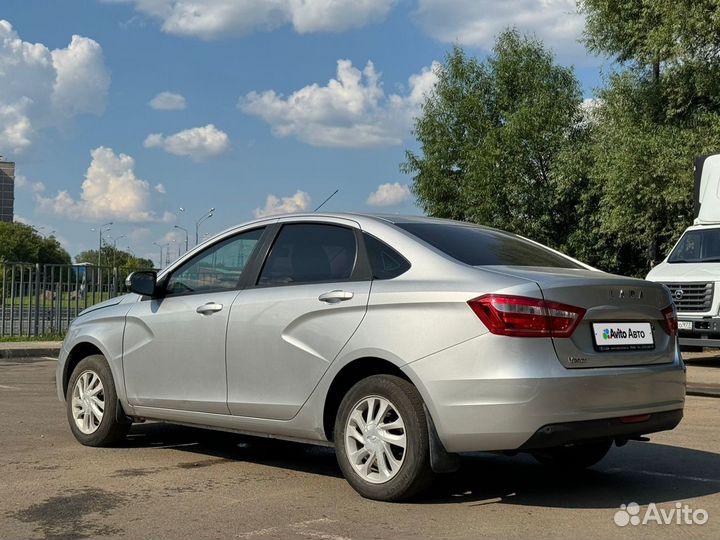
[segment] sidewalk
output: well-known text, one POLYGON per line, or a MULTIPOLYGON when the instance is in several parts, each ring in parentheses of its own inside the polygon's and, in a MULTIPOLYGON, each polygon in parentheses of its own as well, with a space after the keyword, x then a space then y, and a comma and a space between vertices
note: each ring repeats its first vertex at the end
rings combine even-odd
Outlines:
POLYGON ((0 359, 11 359, 41 357, 48 357, 57 358, 62 344, 60 341, 29 341, 21 342, 0 342, 0 359))

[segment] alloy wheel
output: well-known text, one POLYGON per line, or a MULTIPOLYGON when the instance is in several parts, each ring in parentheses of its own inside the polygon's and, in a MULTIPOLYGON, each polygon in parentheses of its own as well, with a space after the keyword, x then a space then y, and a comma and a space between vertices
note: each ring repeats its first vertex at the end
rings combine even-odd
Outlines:
POLYGON ((78 429, 84 434, 88 435, 93 433, 99 428, 104 414, 105 406, 105 400, 103 384, 98 374, 91 370, 87 370, 80 374, 74 385, 72 393, 72 416, 78 429))
POLYGON ((385 398, 378 396, 370 396, 362 399, 353 407, 347 421, 345 432, 345 444, 347 456, 355 472, 362 478, 370 483, 379 484, 387 482, 398 473, 405 459, 407 442, 405 424, 395 405, 385 398))

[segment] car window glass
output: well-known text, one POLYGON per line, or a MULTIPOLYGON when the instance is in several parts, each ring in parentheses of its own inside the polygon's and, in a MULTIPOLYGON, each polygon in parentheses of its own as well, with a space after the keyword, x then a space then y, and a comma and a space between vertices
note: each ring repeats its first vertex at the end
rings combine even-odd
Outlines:
POLYGON ((324 224, 291 224, 283 226, 277 237, 265 263, 258 281, 260 285, 304 283, 338 281, 349 279, 354 268, 357 250, 354 232, 350 229, 344 227, 324 224))
POLYGON ((518 236, 498 230, 476 226, 448 223, 397 223, 396 225, 459 261, 472 266, 484 266, 495 265, 570 268, 579 269, 583 267, 566 257, 518 236))
POLYGON ((240 234, 224 241, 206 250, 183 265, 171 275, 166 287, 166 294, 170 295, 228 290, 233 290, 238 288, 240 277, 265 228, 260 228, 240 234))
POLYGON ((410 268, 410 264, 405 258, 392 248, 383 242, 368 234, 364 233, 363 237, 369 261, 372 271, 374 279, 390 279, 399 276, 410 268))

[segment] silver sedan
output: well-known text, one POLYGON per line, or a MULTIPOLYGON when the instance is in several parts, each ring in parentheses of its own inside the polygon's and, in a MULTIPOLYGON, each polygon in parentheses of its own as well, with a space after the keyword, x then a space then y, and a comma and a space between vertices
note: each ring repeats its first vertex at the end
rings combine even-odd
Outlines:
POLYGON ((110 446, 125 437, 133 421, 148 419, 334 446, 340 467, 350 484, 365 497, 390 501, 408 498, 427 488, 436 474, 457 469, 459 453, 475 451, 529 452, 546 465, 566 468, 591 467, 612 448, 650 433, 674 428, 682 418, 686 372, 678 350, 676 314, 668 290, 659 284, 603 273, 542 245, 504 231, 439 219, 351 214, 298 214, 258 220, 233 228, 196 247, 161 273, 137 272, 127 279, 131 294, 98 304, 80 314, 68 331, 57 368, 57 394, 66 404, 71 431, 83 445, 110 446))

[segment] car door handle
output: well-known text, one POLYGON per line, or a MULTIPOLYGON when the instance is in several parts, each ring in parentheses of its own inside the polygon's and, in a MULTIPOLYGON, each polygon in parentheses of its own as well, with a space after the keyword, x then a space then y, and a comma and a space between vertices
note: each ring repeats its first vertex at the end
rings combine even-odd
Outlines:
POLYGON ((321 294, 318 298, 320 301, 332 304, 352 299, 355 293, 341 290, 334 290, 332 291, 321 294))
POLYGON ((197 306, 196 312, 205 315, 221 311, 224 305, 213 302, 209 302, 198 307, 197 306))

